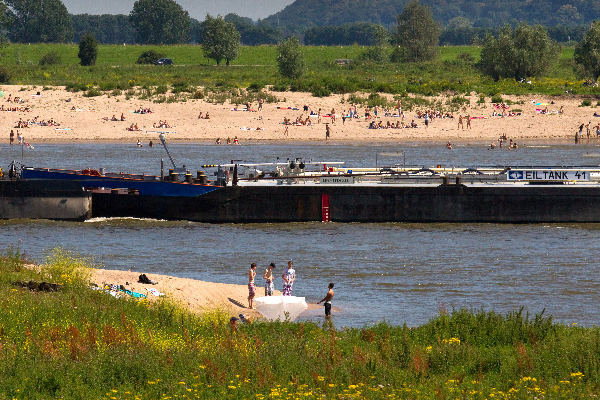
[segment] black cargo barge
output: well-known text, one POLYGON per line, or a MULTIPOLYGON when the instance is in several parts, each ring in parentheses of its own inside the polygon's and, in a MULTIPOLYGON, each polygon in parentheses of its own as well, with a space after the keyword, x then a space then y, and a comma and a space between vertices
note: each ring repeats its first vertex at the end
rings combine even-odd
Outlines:
POLYGON ((423 185, 324 186, 314 185, 264 186, 228 186, 196 198, 182 197, 139 196, 134 194, 94 193, 92 211, 93 217, 132 217, 174 220, 186 220, 217 223, 288 222, 321 221, 352 222, 487 222, 510 223, 573 222, 600 222, 600 186, 568 185, 508 185, 504 184, 472 185, 457 184, 423 185))
MULTIPOLYGON (((476 169, 432 167, 344 168, 338 163, 306 163, 296 160, 282 163, 209 165, 204 167, 217 168, 215 181, 208 181, 205 171, 198 171, 196 178, 186 169, 183 176, 172 170, 167 176, 108 174, 95 170, 72 171, 66 170, 25 168, 22 172, 22 185, 34 185, 41 199, 50 188, 86 189, 91 201, 90 217, 129 217, 223 223, 334 221, 339 222, 489 222, 512 223, 573 222, 600 222, 600 168, 594 167, 492 167, 476 169)), ((55 209, 60 205, 48 204, 55 209)))
POLYGON ((91 217, 92 201, 92 194, 83 190, 81 184, 75 181, 31 180, 0 179, 0 219, 37 219, 70 220, 82 221, 91 217))

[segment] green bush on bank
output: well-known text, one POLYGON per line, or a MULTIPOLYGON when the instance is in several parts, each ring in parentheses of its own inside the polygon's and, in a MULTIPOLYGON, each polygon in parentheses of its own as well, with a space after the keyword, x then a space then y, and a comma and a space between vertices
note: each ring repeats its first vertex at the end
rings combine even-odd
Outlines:
POLYGON ((25 267, 19 250, 10 249, 0 260, 0 398, 35 399, 60 398, 69 399, 84 398, 147 399, 168 398, 329 398, 452 398, 471 399, 494 398, 520 399, 531 398, 561 399, 591 397, 600 386, 600 329, 557 324, 542 313, 531 317, 522 310, 502 315, 493 312, 457 310, 449 314, 443 313, 420 327, 394 326, 382 323, 360 329, 335 329, 331 324, 272 322, 256 322, 230 330, 226 313, 215 311, 196 316, 167 300, 153 302, 119 299, 87 287, 90 261, 61 250, 52 250, 46 263, 39 268, 25 267), (64 284, 57 293, 32 292, 14 286, 13 282, 47 279, 64 284))

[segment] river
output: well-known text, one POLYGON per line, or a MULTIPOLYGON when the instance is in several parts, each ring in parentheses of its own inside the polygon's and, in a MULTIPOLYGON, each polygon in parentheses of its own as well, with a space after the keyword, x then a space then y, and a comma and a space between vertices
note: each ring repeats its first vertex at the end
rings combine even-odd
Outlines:
MULTIPOLYGON (((17 246, 31 259, 41 262, 50 249, 60 246, 92 258, 97 265, 111 269, 128 269, 219 282, 244 284, 246 271, 250 262, 258 262, 259 270, 273 261, 282 272, 287 259, 293 259, 298 274, 293 293, 313 302, 323 297, 330 281, 335 283, 336 295, 334 303, 340 310, 334 318, 339 326, 361 326, 381 321, 412 326, 424 323, 443 310, 450 311, 454 308, 483 309, 502 313, 523 307, 532 314, 544 311, 560 322, 590 326, 600 322, 600 279, 595 258, 600 252, 600 224, 424 224, 402 223, 371 224, 311 223, 274 224, 218 224, 130 219, 98 219, 84 222, 0 221, 0 247, 17 246)), ((400 164, 424 166, 436 165, 473 167, 480 166, 599 165, 600 146, 522 146, 518 151, 488 150, 483 146, 459 146, 450 151, 439 145, 268 144, 262 143, 232 146, 181 143, 171 145, 170 150, 177 162, 195 170, 203 164, 241 160, 249 162, 265 162, 297 157, 322 161, 345 161, 348 166, 363 166, 400 164)), ((160 157, 169 162, 161 146, 138 148, 131 144, 104 143, 100 144, 34 144, 36 150, 24 152, 24 165, 64 168, 104 167, 108 171, 159 174, 160 157)), ((21 159, 21 147, 2 145, 0 149, 5 169, 10 159, 21 159)), ((304 318, 319 320, 321 315, 310 314, 304 318)))

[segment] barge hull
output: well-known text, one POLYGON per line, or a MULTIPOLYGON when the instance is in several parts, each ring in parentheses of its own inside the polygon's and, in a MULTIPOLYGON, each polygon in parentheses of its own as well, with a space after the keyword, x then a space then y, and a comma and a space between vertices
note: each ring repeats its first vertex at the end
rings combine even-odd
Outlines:
POLYGON ((81 186, 78 182, 43 180, 0 180, 0 219, 42 219, 82 221, 91 217, 92 197, 90 193, 83 191, 81 186))
POLYGON ((93 217, 131 217, 195 221, 215 223, 290 222, 323 221, 328 211, 329 220, 340 222, 487 222, 510 223, 575 222, 600 222, 600 187, 581 185, 494 185, 470 186, 459 184, 432 186, 388 185, 356 186, 295 185, 285 186, 247 186, 225 187, 198 197, 167 197, 124 194, 94 193, 92 211, 93 217), (328 200, 328 210, 324 209, 324 198, 328 200))

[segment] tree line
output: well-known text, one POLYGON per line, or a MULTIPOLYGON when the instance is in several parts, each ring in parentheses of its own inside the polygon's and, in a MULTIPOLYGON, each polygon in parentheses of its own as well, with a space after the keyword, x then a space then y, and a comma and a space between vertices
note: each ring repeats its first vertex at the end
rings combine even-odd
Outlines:
MULTIPOLYGON (((423 4, 429 6, 435 20, 445 27, 451 24, 454 19, 461 18, 474 27, 479 28, 497 28, 507 23, 514 26, 522 22, 547 26, 588 26, 593 21, 600 18, 600 3, 596 0, 553 0, 537 1, 505 0, 501 1, 491 0, 422 0, 423 4)), ((281 11, 263 20, 271 25, 283 29, 285 35, 293 34, 300 35, 310 28, 321 26, 336 26, 359 21, 382 25, 387 28, 394 28, 397 17, 411 0, 297 0, 281 11)))
MULTIPOLYGON (((86 33, 90 33, 101 43, 134 43, 147 44, 202 43, 202 22, 190 17, 188 13, 173 0, 137 0, 129 15, 91 15, 87 14, 69 15, 61 0, 0 0, 0 24, 4 26, 5 37, 14 42, 79 42, 86 33)), ((395 17, 406 7, 404 1, 390 3, 386 0, 381 0, 370 9, 378 11, 373 13, 363 13, 361 21, 372 19, 371 22, 357 22, 352 15, 359 6, 349 8, 337 18, 324 18, 341 3, 335 0, 330 0, 330 7, 313 7, 308 11, 306 0, 298 0, 279 14, 278 19, 268 18, 257 22, 235 14, 228 14, 222 19, 233 24, 241 35, 241 43, 245 45, 275 44, 291 34, 297 35, 302 43, 309 45, 374 45, 376 40, 375 33, 381 26, 392 33, 396 22, 395 17), (285 20, 290 8, 296 11, 294 21, 285 20), (319 8, 319 15, 311 18, 314 8, 319 8), (301 22, 304 18, 310 19, 310 23, 301 22)), ((520 23, 514 18, 494 19, 494 25, 490 21, 491 16, 496 16, 493 5, 483 11, 479 9, 486 1, 468 7, 464 1, 450 4, 443 1, 423 0, 424 5, 431 4, 433 18, 441 24, 440 44, 453 45, 482 44, 487 35, 499 33, 502 27, 497 25, 497 21, 506 21, 514 27, 520 23), (448 13, 441 12, 454 6, 448 13)), ((582 0, 574 5, 554 2, 536 3, 541 14, 527 11, 519 15, 520 20, 529 20, 546 25, 550 38, 558 42, 581 41, 593 16, 600 18, 600 2, 594 1, 582 12, 589 1, 582 0), (552 18, 543 16, 545 10, 556 10, 552 18)), ((516 11, 525 7, 525 3, 519 2, 512 10, 516 16, 516 11)), ((368 5, 370 0, 360 0, 358 4, 368 5)))
MULTIPOLYGON (((557 58, 559 47, 556 41, 551 39, 546 28, 540 25, 520 24, 514 28, 507 24, 495 34, 487 33, 482 45, 481 58, 475 66, 483 73, 496 80, 507 77, 524 82, 527 78, 543 75, 557 58)), ((377 62, 426 62, 434 60, 438 54, 441 27, 434 19, 431 9, 417 0, 412 0, 396 18, 395 32, 390 33, 381 26, 371 26, 372 45, 362 55, 362 60, 377 62)), ((241 39, 241 35, 234 23, 223 18, 207 16, 199 27, 202 39, 201 43, 205 57, 215 60, 217 66, 223 62, 228 65, 238 56, 241 39)), ((594 21, 575 48, 574 61, 580 75, 596 80, 600 75, 600 21, 594 21)), ((300 43, 295 35, 279 43, 277 61, 281 75, 292 80, 300 78, 304 71, 304 63, 300 43)), ((96 40, 91 34, 87 34, 81 39, 79 55, 82 65, 94 65, 96 54, 96 40)), ((137 62, 151 62, 160 55, 144 53, 137 62)), ((148 0, 139 0, 134 6, 134 11, 144 13, 150 11, 136 8, 140 2, 148 0)), ((146 30, 157 29, 149 24, 141 26, 146 30)), ((183 21, 171 21, 171 24, 183 24, 183 21)), ((162 26, 163 38, 168 34, 162 26)), ((171 40, 176 41, 178 37, 172 36, 171 40)))
MULTIPOLYGON (((194 23, 185 10, 173 0, 137 0, 127 19, 133 28, 131 34, 137 42, 157 44, 181 43, 189 40, 193 32, 201 44, 206 57, 215 60, 216 64, 223 62, 228 65, 237 57, 243 36, 256 27, 250 20, 231 15, 225 18, 207 15, 205 21, 194 23)), ((434 60, 437 56, 442 26, 435 21, 432 9, 416 0, 411 0, 397 16, 395 29, 391 32, 378 24, 342 25, 347 34, 339 36, 348 40, 351 34, 370 45, 361 58, 377 62, 420 62, 434 60)), ((508 78, 523 80, 529 77, 542 75, 556 58, 558 46, 544 26, 521 23, 514 27, 507 24, 495 32, 487 31, 481 41, 482 45, 481 58, 477 65, 481 72, 495 79, 508 78)), ((1 3, 4 8, 4 22, 10 26, 10 35, 23 41, 65 41, 73 35, 73 25, 61 0, 5 0, 1 3)), ((585 32, 580 32, 581 39, 575 49, 574 61, 580 74, 596 80, 600 74, 600 22, 594 21, 585 32)), ((294 36, 282 41, 274 30, 263 26, 263 34, 273 42, 278 42, 278 63, 281 74, 291 79, 301 77, 304 63, 298 38, 294 36)), ((82 65, 93 65, 96 57, 97 36, 89 32, 81 37, 79 54, 82 65)), ((121 17, 98 18, 97 22, 115 27, 121 17)), ((459 18, 450 25, 455 29, 469 29, 468 22, 459 18)), ((102 34, 109 37, 112 33, 108 30, 102 34)))

